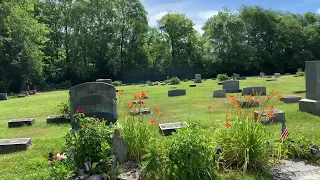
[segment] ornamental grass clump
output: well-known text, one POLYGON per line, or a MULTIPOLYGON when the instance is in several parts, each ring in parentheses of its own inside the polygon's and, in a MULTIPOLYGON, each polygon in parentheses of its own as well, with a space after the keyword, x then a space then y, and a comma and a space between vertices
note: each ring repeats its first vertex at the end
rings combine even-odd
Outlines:
POLYGON ((247 95, 240 98, 246 98, 249 102, 260 102, 260 110, 262 113, 258 115, 257 119, 254 119, 253 111, 257 109, 251 108, 241 108, 241 105, 237 99, 241 97, 230 96, 228 98, 230 105, 229 112, 225 118, 225 124, 215 132, 215 144, 223 149, 222 158, 219 166, 229 170, 242 170, 245 174, 247 171, 252 172, 261 172, 259 173, 267 172, 269 168, 269 158, 272 157, 281 159, 285 157, 283 155, 284 151, 277 151, 279 142, 278 144, 270 144, 273 142, 268 138, 265 125, 260 122, 260 119, 264 118, 274 118, 275 114, 271 111, 267 113, 265 117, 263 115, 266 110, 272 110, 276 108, 269 105, 274 97, 282 97, 276 91, 272 91, 270 96, 267 97, 265 101, 261 101, 259 94, 251 93, 254 95, 247 95))
MULTIPOLYGON (((160 118, 161 113, 159 107, 155 107, 154 110, 153 115, 146 114, 142 113, 142 109, 148 108, 146 104, 141 102, 147 97, 147 93, 143 91, 139 94, 133 94, 133 100, 127 102, 123 101, 126 111, 127 112, 120 112, 119 114, 121 121, 117 123, 121 131, 121 135, 124 139, 128 146, 128 160, 136 161, 141 162, 143 155, 146 154, 148 145, 153 142, 150 142, 151 139, 160 136, 158 132, 158 122, 160 118), (132 103, 136 101, 139 103, 132 103)), ((119 94, 120 102, 123 92, 118 92, 119 94)))

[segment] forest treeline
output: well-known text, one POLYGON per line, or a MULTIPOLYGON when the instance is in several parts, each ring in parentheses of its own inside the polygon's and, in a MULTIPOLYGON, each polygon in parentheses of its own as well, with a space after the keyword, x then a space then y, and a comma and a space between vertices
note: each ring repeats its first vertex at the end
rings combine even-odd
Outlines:
POLYGON ((22 1, 10 0, 0 1, 0 91, 16 92, 25 84, 36 84, 39 88, 58 87, 66 87, 83 82, 92 81, 98 78, 109 78, 130 83, 164 79, 168 75, 182 78, 191 78, 196 73, 201 73, 203 77, 214 77, 219 73, 226 73, 230 75, 234 72, 243 75, 256 75, 262 72, 269 74, 276 72, 285 73, 295 73, 298 68, 304 68, 304 61, 320 59, 320 16, 313 13, 296 14, 264 9, 258 6, 254 7, 244 6, 236 11, 225 9, 207 20, 203 27, 204 34, 199 34, 194 28, 194 23, 186 15, 177 13, 169 13, 159 19, 157 27, 148 27, 147 12, 139 0, 26 0, 22 1))

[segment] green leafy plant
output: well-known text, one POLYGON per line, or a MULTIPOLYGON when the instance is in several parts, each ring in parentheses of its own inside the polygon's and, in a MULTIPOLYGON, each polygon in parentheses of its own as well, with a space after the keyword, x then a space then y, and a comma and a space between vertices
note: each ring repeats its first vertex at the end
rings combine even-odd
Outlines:
POLYGON ((180 79, 177 77, 172 77, 170 80, 170 84, 175 85, 180 84, 180 79))
POLYGON ((65 101, 63 101, 58 105, 59 111, 60 114, 65 115, 69 115, 70 113, 70 101, 69 99, 65 101))
POLYGON ((210 141, 205 134, 205 131, 196 124, 189 125, 191 126, 180 129, 170 137, 166 140, 161 139, 152 141, 155 143, 150 144, 148 149, 148 153, 145 157, 146 163, 144 166, 145 177, 148 179, 208 179, 214 179, 215 177, 214 169, 215 165, 213 158, 214 151, 210 141))
POLYGON ((296 75, 300 76, 304 76, 305 73, 303 72, 296 72, 296 75))
POLYGON ((67 154, 63 153, 56 153, 50 152, 44 156, 48 161, 48 163, 52 169, 50 176, 50 179, 57 180, 63 179, 67 179, 72 177, 76 175, 75 174, 73 170, 73 165, 72 161, 68 158, 67 159, 67 154))
POLYGON ((228 80, 228 75, 226 74, 218 74, 217 77, 218 81, 223 81, 228 80))
POLYGON ((121 82, 119 81, 114 81, 113 80, 112 85, 116 86, 120 86, 121 84, 121 82))
POLYGON ((111 151, 111 147, 110 147, 113 130, 103 122, 100 122, 100 120, 93 118, 85 117, 81 110, 78 110, 78 114, 74 115, 74 120, 78 123, 80 128, 74 133, 71 132, 66 135, 66 144, 69 149, 68 156, 73 160, 76 167, 84 170, 84 163, 89 161, 93 164, 94 162, 98 168, 94 169, 99 173, 104 173, 106 172, 111 174, 111 170, 109 164, 112 164, 111 151), (99 167, 100 164, 104 168, 99 167))

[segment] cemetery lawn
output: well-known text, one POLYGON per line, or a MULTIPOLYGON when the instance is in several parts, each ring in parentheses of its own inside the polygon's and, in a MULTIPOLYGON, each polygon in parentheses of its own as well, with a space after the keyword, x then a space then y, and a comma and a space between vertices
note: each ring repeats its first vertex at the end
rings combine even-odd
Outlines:
MULTIPOLYGON (((58 105, 64 100, 68 100, 68 90, 63 91, 45 92, 24 98, 20 98, 10 97, 10 101, 0 101, 0 139, 19 138, 32 138, 32 145, 27 151, 4 155, 0 155, 0 179, 47 179, 50 172, 47 161, 42 156, 51 151, 55 152, 60 150, 64 143, 64 136, 71 126, 67 124, 65 125, 50 125, 46 124, 46 116, 58 114, 58 105), (36 123, 32 126, 28 127, 14 128, 8 128, 7 121, 12 119, 27 118, 36 118, 36 123)), ((115 87, 124 91, 124 100, 132 100, 132 93, 140 93, 143 89, 150 98, 144 101, 151 109, 155 106, 159 106, 161 113, 160 123, 181 121, 194 122, 198 122, 209 134, 213 134, 216 128, 224 125, 225 121, 225 117, 228 113, 228 103, 226 98, 212 98, 213 90, 217 90, 223 88, 214 80, 209 79, 193 88, 188 87, 193 81, 183 82, 179 85, 153 86, 145 86, 135 85, 115 87), (168 97, 167 93, 171 86, 175 86, 186 89, 188 95, 179 97, 168 97), (214 107, 209 118, 207 106, 212 104, 214 107)), ((294 138, 300 133, 312 139, 318 144, 320 143, 320 132, 320 117, 305 113, 299 111, 298 103, 288 104, 276 100, 272 104, 278 109, 285 111, 286 121, 286 125, 290 135, 289 136, 294 138)), ((305 90, 305 81, 304 77, 282 76, 276 81, 271 81, 267 82, 265 78, 254 78, 250 77, 245 80, 240 80, 240 89, 251 86, 266 86, 268 94, 273 89, 280 92, 283 95, 294 95, 293 91, 305 90)), ((271 136, 280 138, 281 124, 268 125, 268 132, 271 136)), ((252 175, 243 177, 234 175, 234 179, 260 179, 259 176, 252 175)), ((230 179, 232 175, 223 175, 222 179, 230 179)), ((296 95, 305 97, 305 93, 296 95)), ((118 109, 118 112, 123 112, 125 109, 118 109)), ((267 95, 260 98, 267 98, 267 95)), ((236 92, 231 95, 236 95, 236 92)))

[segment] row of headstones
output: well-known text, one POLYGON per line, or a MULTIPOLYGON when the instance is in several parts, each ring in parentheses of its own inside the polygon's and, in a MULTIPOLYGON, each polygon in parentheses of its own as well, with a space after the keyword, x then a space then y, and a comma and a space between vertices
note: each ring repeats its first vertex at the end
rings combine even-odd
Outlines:
MULTIPOLYGON (((20 98, 21 98, 25 97, 29 95, 33 95, 37 93, 36 87, 34 85, 34 87, 31 91, 29 85, 28 84, 27 86, 23 87, 21 91, 20 92, 17 97, 20 98)), ((8 94, 6 93, 0 93, 0 101, 3 100, 9 100, 8 94)))

